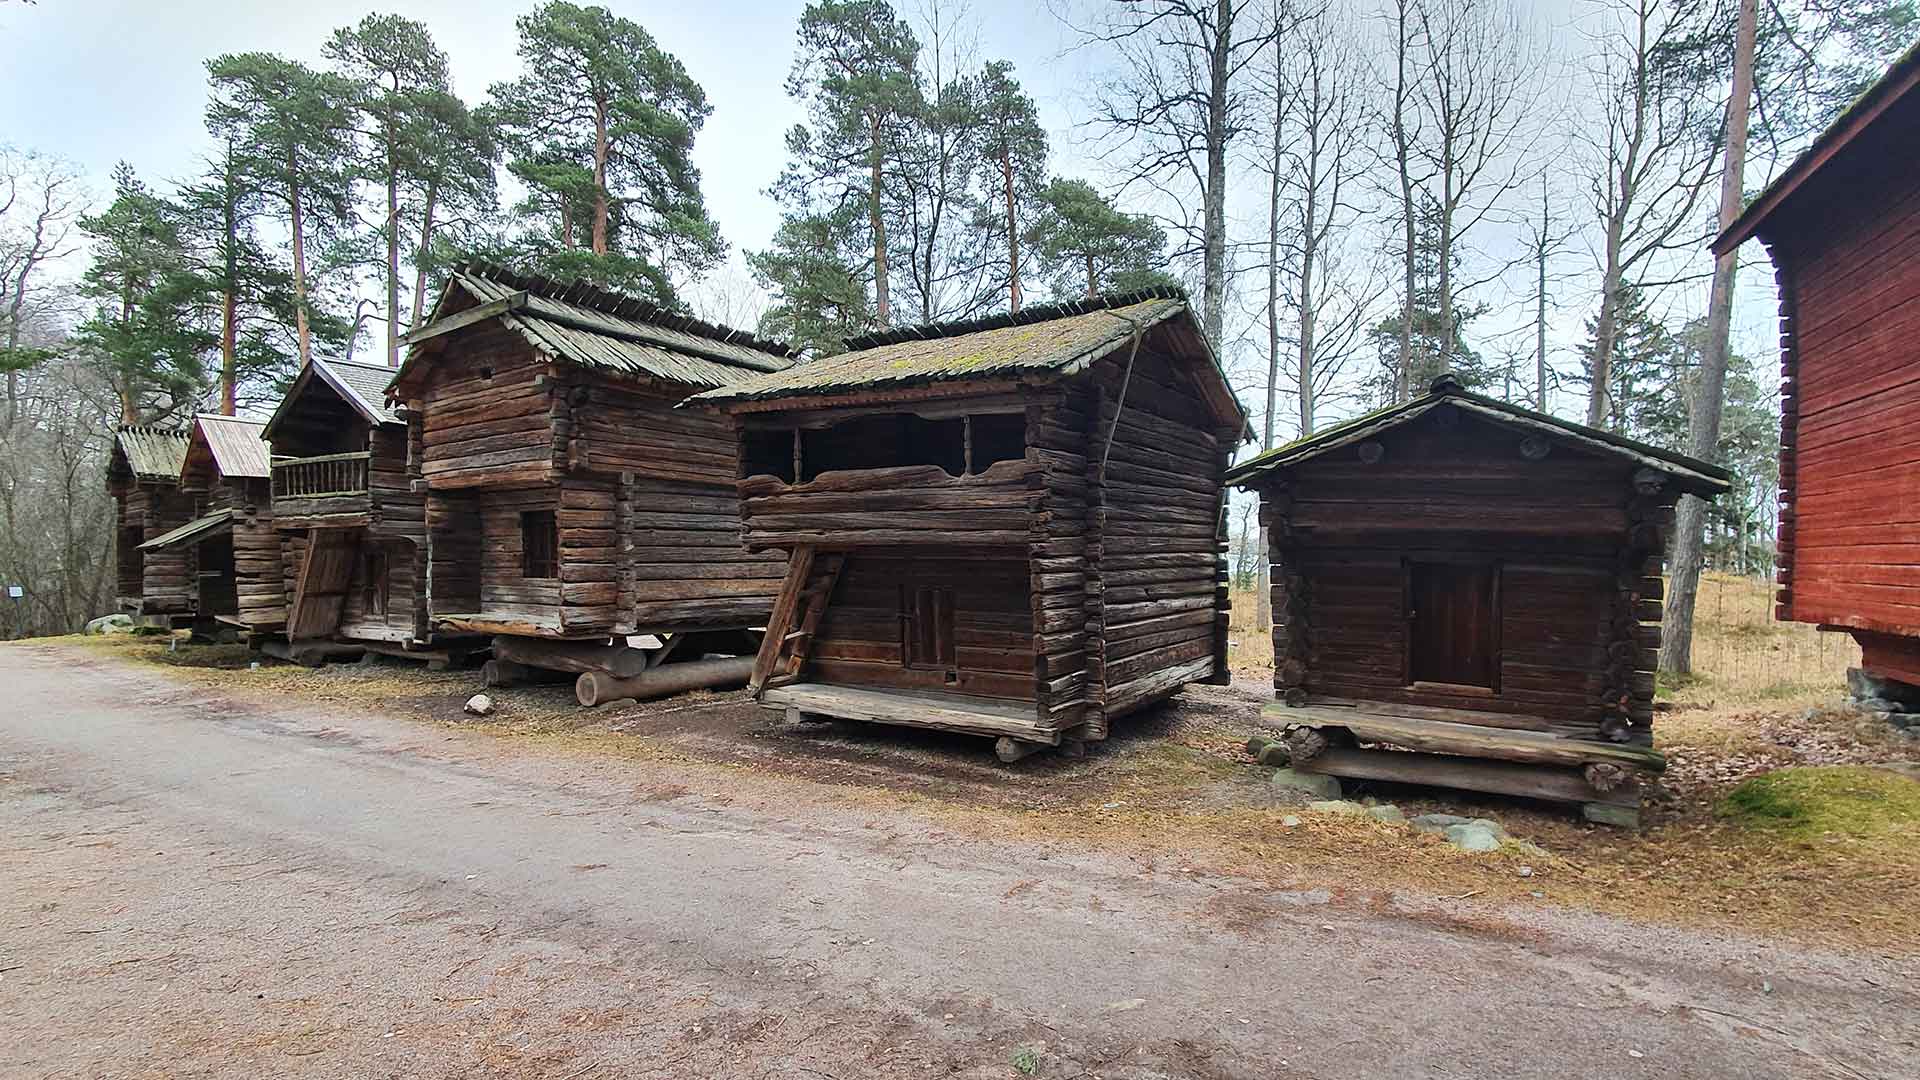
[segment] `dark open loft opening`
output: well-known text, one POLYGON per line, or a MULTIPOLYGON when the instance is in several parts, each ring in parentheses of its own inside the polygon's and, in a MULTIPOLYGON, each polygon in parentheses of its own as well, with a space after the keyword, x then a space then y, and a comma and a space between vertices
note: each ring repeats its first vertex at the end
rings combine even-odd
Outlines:
POLYGON ((809 481, 827 472, 933 465, 956 477, 982 473, 997 462, 1021 459, 1025 453, 1025 418, 1023 413, 997 413, 933 419, 908 412, 855 417, 823 428, 753 428, 746 431, 742 447, 743 475, 771 475, 788 482, 809 481))

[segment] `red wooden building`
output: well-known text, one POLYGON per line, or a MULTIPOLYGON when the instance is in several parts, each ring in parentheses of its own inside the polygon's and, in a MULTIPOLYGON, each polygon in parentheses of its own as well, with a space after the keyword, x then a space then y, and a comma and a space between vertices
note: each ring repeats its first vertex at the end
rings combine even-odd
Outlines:
POLYGON ((1850 632, 1863 647, 1863 666, 1876 675, 1920 685, 1920 442, 1910 436, 1920 420, 1920 90, 1920 46, 1907 54, 1749 206, 1713 246, 1721 253, 1757 237, 1770 252, 1778 284, 1782 354, 1781 510, 1776 617, 1850 632))

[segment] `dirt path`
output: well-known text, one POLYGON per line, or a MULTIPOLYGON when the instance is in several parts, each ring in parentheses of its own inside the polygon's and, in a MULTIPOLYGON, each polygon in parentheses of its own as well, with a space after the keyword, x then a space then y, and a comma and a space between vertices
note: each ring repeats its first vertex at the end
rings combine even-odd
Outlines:
POLYGON ((388 718, 236 703, 82 650, 0 649, 0 1076, 626 1077, 969 1076, 1128 1077, 1910 1076, 1920 1074, 1920 993, 1910 961, 1840 955, 1593 920, 1533 916, 1525 934, 1475 932, 1477 914, 1457 904, 1367 913, 1244 880, 1202 877, 1078 850, 958 838, 923 820, 728 790, 714 771, 517 748, 515 743, 388 718))

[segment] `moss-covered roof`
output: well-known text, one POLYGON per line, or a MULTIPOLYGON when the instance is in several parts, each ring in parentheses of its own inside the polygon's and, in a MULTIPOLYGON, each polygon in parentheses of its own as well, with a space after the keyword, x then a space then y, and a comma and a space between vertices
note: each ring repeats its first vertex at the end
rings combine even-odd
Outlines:
POLYGON ((1231 468, 1226 477, 1227 484, 1255 486, 1262 477, 1372 437, 1412 421, 1441 405, 1451 404, 1479 418, 1528 431, 1544 437, 1656 469, 1673 476, 1678 489, 1707 498, 1730 489, 1730 474, 1724 469, 1692 457, 1465 390, 1452 376, 1441 376, 1427 395, 1345 421, 1265 452, 1231 468))
POLYGON ((1177 290, 1163 289, 1027 309, 988 319, 896 329, 850 341, 846 352, 764 375, 750 376, 696 396, 696 402, 718 403, 866 391, 943 382, 1042 374, 1065 374, 1078 371, 1141 332, 1190 311, 1187 299, 1177 290))
POLYGON ((124 459, 126 470, 139 480, 177 481, 187 450, 187 433, 183 430, 150 426, 130 425, 121 427, 116 434, 116 455, 124 459))

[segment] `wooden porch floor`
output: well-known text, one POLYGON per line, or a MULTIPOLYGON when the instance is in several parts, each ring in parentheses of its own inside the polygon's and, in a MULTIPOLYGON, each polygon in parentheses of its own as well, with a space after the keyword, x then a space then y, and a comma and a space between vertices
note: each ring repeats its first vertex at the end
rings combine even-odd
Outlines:
POLYGON ((1041 726, 1032 703, 938 692, 844 687, 813 683, 796 683, 767 688, 761 695, 761 705, 771 708, 788 708, 824 716, 995 736, 1006 736, 1025 742, 1059 746, 1060 732, 1041 726))

